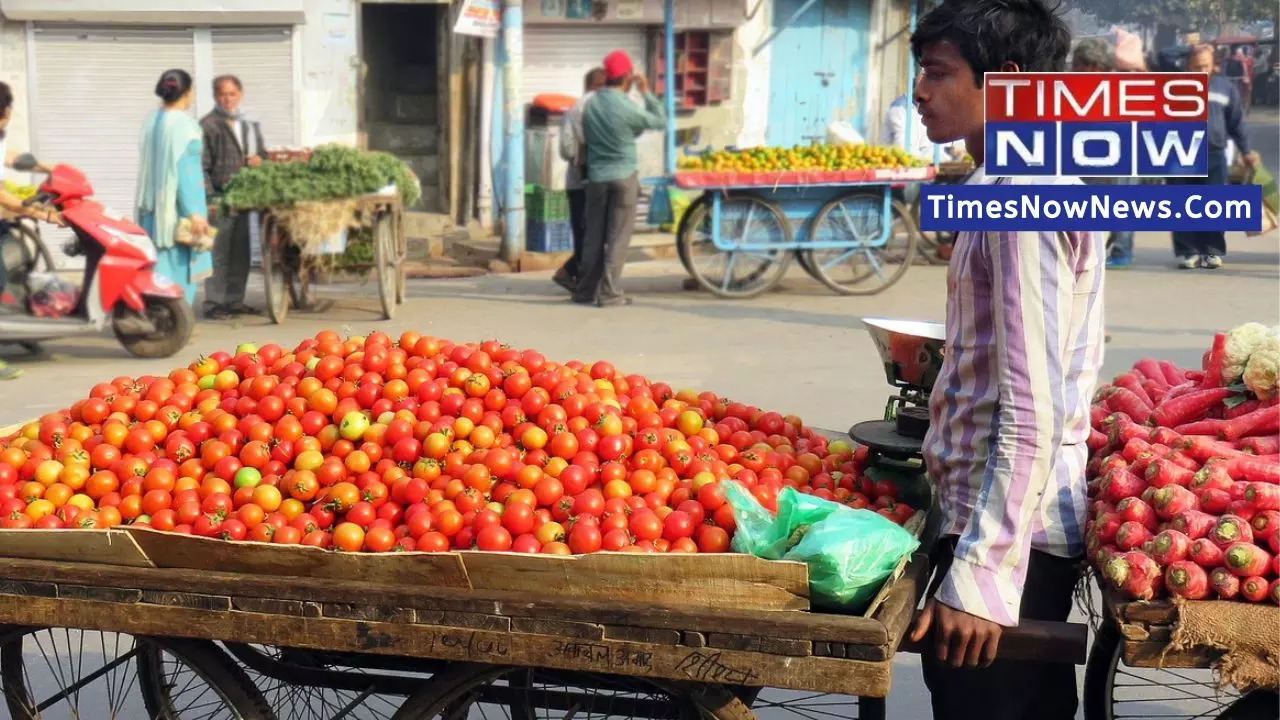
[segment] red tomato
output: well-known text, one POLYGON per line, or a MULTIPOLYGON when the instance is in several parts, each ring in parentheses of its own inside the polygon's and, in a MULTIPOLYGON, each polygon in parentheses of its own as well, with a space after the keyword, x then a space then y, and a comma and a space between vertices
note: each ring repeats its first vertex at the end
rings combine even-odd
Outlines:
POLYGON ((585 554, 599 551, 602 545, 602 537, 599 527, 588 523, 577 523, 569 533, 568 538, 568 548, 575 554, 585 554))
POLYGON ((506 551, 512 548, 513 539, 511 533, 505 528, 499 525, 486 527, 476 533, 476 546, 478 550, 495 551, 506 551))
POLYGON ((681 538, 688 538, 692 536, 695 528, 695 524, 688 513, 681 511, 674 511, 668 514, 664 522, 663 537, 669 541, 673 542, 681 538))

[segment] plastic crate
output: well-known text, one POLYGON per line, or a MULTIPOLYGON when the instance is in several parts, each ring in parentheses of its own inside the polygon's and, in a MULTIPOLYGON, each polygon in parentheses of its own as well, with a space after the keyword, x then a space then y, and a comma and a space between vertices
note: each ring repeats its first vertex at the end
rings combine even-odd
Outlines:
POLYGON ((566 191, 548 189, 538 185, 528 185, 526 189, 526 209, 527 217, 544 222, 566 221, 570 218, 568 198, 566 191))
POLYGON ((571 252, 573 248, 573 238, 572 227, 569 221, 564 220, 545 222, 531 217, 527 220, 526 229, 526 246, 529 252, 571 252))

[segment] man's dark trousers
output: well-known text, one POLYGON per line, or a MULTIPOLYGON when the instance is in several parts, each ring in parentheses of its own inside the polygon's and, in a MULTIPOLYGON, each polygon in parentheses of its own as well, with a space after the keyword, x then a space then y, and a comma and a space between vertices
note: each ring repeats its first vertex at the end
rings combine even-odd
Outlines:
POLYGON ((625 179, 588 183, 586 189, 586 232, 575 301, 606 303, 623 295, 620 282, 635 223, 639 186, 638 174, 633 174, 625 179))
MULTIPOLYGON (((1074 720, 1077 704, 1075 667, 1070 663, 1046 663, 997 659, 991 666, 983 668, 954 668, 939 662, 931 643, 922 657, 923 678, 931 694, 933 720, 1074 720)), ((1033 550, 1030 557, 1019 618, 1059 622, 1066 621, 1071 610, 1081 560, 1062 558, 1033 550)), ((951 536, 940 539, 933 551, 932 564, 937 568, 933 585, 948 571, 957 539, 951 536)))
MULTIPOLYGON (((1195 256, 1226 256, 1226 248, 1224 231, 1173 231, 1173 239, 1175 254, 1180 258, 1195 256)), ((1226 184, 1228 180, 1228 167, 1226 159, 1225 148, 1210 146, 1208 150, 1208 176, 1204 178, 1181 178, 1169 180, 1178 184, 1199 185, 1219 185, 1226 184)))
POLYGON ((570 278, 575 279, 579 277, 582 265, 583 250, 586 234, 586 191, 585 187, 567 190, 567 195, 573 242, 573 253, 563 266, 565 272, 570 278))

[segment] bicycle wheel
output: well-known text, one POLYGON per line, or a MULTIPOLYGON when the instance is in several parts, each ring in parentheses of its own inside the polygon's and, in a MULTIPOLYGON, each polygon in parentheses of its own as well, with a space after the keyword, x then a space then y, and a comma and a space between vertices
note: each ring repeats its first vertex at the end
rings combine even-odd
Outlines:
POLYGON ((1096 634, 1087 660, 1083 694, 1084 716, 1086 720, 1119 720, 1123 718, 1161 718, 1167 720, 1188 720, 1217 717, 1240 698, 1235 691, 1218 691, 1211 669, 1165 669, 1131 668, 1124 664, 1122 636, 1112 623, 1104 623, 1096 634))
POLYGON ((414 695, 408 699, 393 720, 494 720, 495 716, 515 720, 589 720, 647 718, 658 720, 754 720, 754 714, 736 697, 722 688, 711 686, 685 686, 646 679, 542 669, 493 666, 459 665, 432 678, 414 695))
POLYGON ((61 628, 15 628, 6 633, 0 646, 0 677, 10 715, 17 720, 35 720, 41 718, 86 717, 121 718, 148 717, 166 720, 275 720, 256 688, 215 645, 201 641, 133 636, 119 633, 61 628))
POLYGON ((372 230, 374 249, 375 272, 379 288, 378 298, 384 319, 390 320, 396 315, 399 265, 395 245, 395 240, 390 213, 380 212, 375 219, 372 230))
POLYGON ((831 249, 804 249, 800 252, 806 255, 806 265, 813 277, 834 291, 844 295, 874 295, 886 289, 898 281, 910 267, 915 258, 918 233, 907 209, 901 202, 891 201, 889 217, 885 216, 883 194, 866 190, 852 192, 829 201, 812 220, 809 236, 811 241, 838 242, 842 246, 831 249), (887 237, 881 244, 886 222, 890 223, 887 237))
POLYGON ((287 318, 290 306, 290 272, 287 261, 288 243, 272 213, 263 213, 261 225, 262 248, 261 259, 267 314, 274 323, 281 324, 287 318))
MULTIPOLYGON (((406 697, 418 689, 426 676, 422 674, 397 671, 375 671, 363 666, 363 658, 291 648, 226 643, 227 650, 243 665, 246 676, 258 688, 267 704, 278 718, 296 720, 332 720, 339 717, 348 720, 388 720, 401 708, 406 697)), ((379 657, 369 661, 386 660, 379 657)))
POLYGON ((736 193, 723 198, 720 208, 719 229, 721 237, 731 244, 740 246, 747 242, 785 246, 778 249, 762 250, 721 250, 713 243, 710 198, 704 195, 689 208, 682 220, 676 246, 682 263, 703 288, 718 296, 728 298, 745 298, 759 295, 777 284, 785 274, 794 252, 785 248, 792 240, 790 223, 776 205, 755 194, 736 193))

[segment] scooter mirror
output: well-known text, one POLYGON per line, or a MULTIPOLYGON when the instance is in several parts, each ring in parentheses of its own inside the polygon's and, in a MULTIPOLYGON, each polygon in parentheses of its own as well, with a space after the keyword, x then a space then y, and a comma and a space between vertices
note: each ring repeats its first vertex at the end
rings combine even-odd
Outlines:
POLYGON ((39 164, 35 156, 29 153, 23 153, 15 158, 13 164, 13 168, 20 171, 30 171, 35 169, 39 164))

